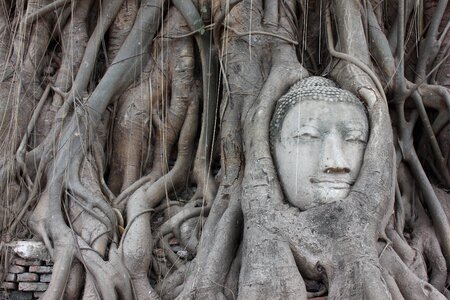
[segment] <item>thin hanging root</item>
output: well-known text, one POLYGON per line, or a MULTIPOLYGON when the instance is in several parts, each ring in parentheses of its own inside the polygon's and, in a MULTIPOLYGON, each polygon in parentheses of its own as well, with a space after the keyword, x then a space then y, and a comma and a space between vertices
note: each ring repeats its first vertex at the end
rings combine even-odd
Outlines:
POLYGON ((80 183, 71 183, 68 187, 75 197, 77 196, 76 202, 82 207, 90 214, 100 221, 103 224, 107 227, 110 232, 113 232, 115 227, 112 225, 115 223, 115 219, 114 215, 109 212, 110 208, 106 205, 104 200, 96 196, 91 193, 80 183), (98 209, 107 217, 104 217, 94 211, 98 209), (105 208, 108 211, 104 211, 105 208))
POLYGON ((26 25, 30 24, 40 17, 51 12, 56 10, 62 6, 67 5, 69 5, 72 0, 57 0, 35 11, 27 16, 26 17, 23 22, 26 25))
MULTIPOLYGON (((26 174, 26 165, 25 161, 26 147, 27 143, 30 136, 35 127, 37 121, 41 111, 48 97, 50 90, 51 85, 48 84, 37 105, 30 120, 25 134, 23 137, 19 147, 16 154, 16 159, 22 171, 26 174)), ((27 174, 27 181, 29 178, 27 174)))
POLYGON ((8 228, 9 232, 14 232, 17 226, 18 225, 33 202, 37 200, 37 196, 40 191, 40 184, 41 179, 44 174, 44 169, 47 161, 45 161, 41 159, 35 178, 35 182, 32 186, 32 189, 28 196, 28 198, 26 202, 17 216, 14 220, 10 227, 8 228))
POLYGON ((82 205, 87 209, 87 212, 94 215, 94 217, 98 218, 101 223, 103 223, 110 232, 114 232, 116 221, 114 213, 111 208, 106 202, 105 200, 87 190, 81 182, 79 177, 81 164, 83 159, 85 159, 85 156, 78 154, 75 159, 72 160, 67 186, 72 193, 76 196, 78 196, 80 201, 86 204, 82 205), (94 209, 99 209, 103 213, 106 218, 96 214, 94 209))
POLYGON ((138 7, 137 1, 133 0, 124 0, 122 6, 119 12, 109 31, 107 56, 109 61, 113 61, 117 53, 127 36, 132 27, 137 13, 138 7))
MULTIPOLYGON (((192 42, 190 38, 185 38, 174 41, 168 41, 169 52, 176 53, 174 59, 162 65, 155 68, 149 80, 152 82, 157 81, 157 77, 170 72, 171 76, 170 87, 170 106, 167 111, 167 115, 164 115, 164 122, 160 120, 159 116, 155 114, 152 117, 152 122, 155 127, 156 139, 153 156, 152 170, 149 174, 135 181, 128 186, 122 186, 124 189, 114 201, 115 206, 124 207, 122 202, 135 191, 145 184, 149 185, 154 182, 166 172, 167 157, 171 152, 177 140, 184 122, 189 104, 198 97, 197 87, 194 81, 194 52, 192 42), (159 68, 163 71, 159 75, 159 68)), ((187 32, 188 30, 184 22, 180 21, 181 17, 179 13, 176 9, 172 8, 169 11, 165 26, 164 34, 174 32, 187 32)), ((161 99, 164 94, 159 92, 149 98, 152 103, 156 102, 165 101, 165 99, 161 99)), ((164 87, 164 89, 169 89, 169 87, 164 87)))
POLYGON ((215 18, 214 29, 213 28, 214 33, 214 37, 215 45, 218 46, 220 45, 219 38, 219 28, 223 25, 222 23, 226 17, 230 12, 233 8, 235 6, 241 2, 243 1, 241 0, 229 0, 231 1, 220 2, 220 15, 219 15, 215 18))
MULTIPOLYGON (((326 9, 327 41, 328 49, 331 55, 335 57, 346 61, 358 67, 363 71, 370 77, 377 88, 380 96, 387 102, 386 96, 385 96, 383 87, 380 81, 376 75, 366 64, 361 61, 356 57, 351 56, 345 53, 336 51, 334 48, 334 43, 332 34, 332 30, 330 9, 328 6, 326 9)), ((369 107, 372 103, 368 103, 369 107)))
POLYGON ((190 166, 194 149, 193 146, 197 131, 198 109, 198 103, 195 101, 190 103, 186 118, 181 131, 178 147, 178 156, 174 167, 165 175, 153 184, 149 186, 144 186, 135 192, 130 198, 127 204, 127 216, 129 220, 134 220, 132 224, 127 225, 127 230, 122 237, 121 246, 121 253, 123 253, 123 260, 133 280, 133 284, 138 284, 143 288, 141 293, 152 289, 149 284, 147 279, 147 275, 150 265, 153 246, 151 236, 151 227, 150 218, 136 218, 139 214, 148 209, 153 209, 166 195, 168 182, 176 189, 185 182, 190 166), (142 236, 147 236, 149 239, 142 239, 142 236))
MULTIPOLYGON (((158 23, 162 1, 149 1, 142 5, 137 18, 136 23, 118 54, 118 60, 122 60, 122 63, 110 66, 89 99, 86 105, 92 109, 88 112, 94 111, 98 113, 90 115, 90 121, 94 124, 96 124, 115 94, 121 93, 131 80, 134 79, 134 74, 126 73, 130 70, 134 70, 134 66, 142 64, 144 58, 142 55, 134 56, 135 53, 141 53, 143 47, 145 48, 149 46, 156 31, 156 26, 151 26, 158 23), (141 26, 148 26, 150 30, 149 34, 142 35, 141 26), (122 59, 130 57, 134 59, 122 59)), ((66 116, 74 99, 74 94, 78 95, 79 91, 83 91, 89 81, 97 54, 101 38, 95 38, 102 35, 108 27, 110 18, 103 18, 96 28, 86 48, 84 59, 87 63, 86 68, 80 68, 73 86, 71 95, 57 114, 56 119, 58 121, 66 116)), ((72 139, 72 142, 58 152, 55 161, 55 171, 50 173, 50 178, 56 178, 50 188, 53 192, 51 194, 51 202, 55 209, 59 207, 57 198, 54 194, 58 194, 57 188, 62 188, 59 182, 58 176, 64 177, 65 169, 65 164, 62 162, 69 157, 69 153, 79 152, 80 137, 73 135, 69 132, 62 140, 72 139)), ((48 137, 45 141, 50 142, 45 145, 53 145, 61 129, 57 121, 48 137)), ((103 13, 112 17, 116 8, 121 8, 116 6, 118 1, 111 2, 103 2, 107 6, 103 13)), ((70 125, 68 130, 75 130, 70 125)))
POLYGON ((422 121, 425 129, 425 131, 430 140, 431 146, 435 157, 438 161, 437 166, 441 174, 444 178, 447 187, 450 187, 450 174, 446 166, 445 161, 435 135, 432 129, 432 127, 424 106, 422 99, 419 93, 416 90, 412 95, 413 99, 422 121))
MULTIPOLYGON (((61 196, 64 190, 67 171, 71 166, 66 163, 74 153, 78 154, 81 150, 83 141, 86 137, 87 132, 77 130, 74 118, 59 143, 52 167, 47 171, 49 192, 48 199, 41 199, 35 211, 39 209, 41 214, 35 216, 37 222, 44 222, 54 247, 54 254, 55 266, 51 286, 47 293, 49 299, 61 299, 64 288, 64 283, 70 270, 70 263, 73 251, 73 242, 70 238, 70 233, 61 214, 61 196), (55 286, 56 282, 63 283, 55 286), (52 288, 56 286, 56 291, 52 288)), ((142 2, 141 15, 138 19, 125 44, 118 53, 119 59, 133 57, 113 66, 109 67, 105 74, 87 102, 91 114, 89 119, 93 124, 97 124, 107 105, 111 102, 114 95, 123 91, 124 87, 135 78, 134 74, 127 73, 130 69, 135 70, 134 66, 142 62, 142 58, 133 56, 136 53, 142 53, 142 48, 147 49, 153 37, 152 31, 156 31, 156 26, 152 26, 154 22, 158 25, 158 17, 161 11, 160 6, 151 4, 158 4, 157 1, 142 2), (149 33, 142 36, 142 27, 147 28, 149 33)), ((119 269, 123 264, 111 247, 109 254, 111 265, 109 270, 102 269, 95 276, 106 299, 115 299, 108 296, 115 292, 115 290, 121 291, 124 284, 129 284, 129 280, 117 284, 110 289, 111 283, 115 281, 120 281, 127 273, 125 268, 119 269), (105 275, 118 275, 106 281, 102 281, 105 275), (104 289, 105 282, 108 287, 104 289)), ((86 89, 84 83, 90 81, 93 66, 97 56, 97 51, 91 48, 94 59, 86 61, 86 67, 78 72, 75 91, 77 96, 86 89)), ((117 1, 103 2, 105 6, 104 15, 101 21, 107 21, 114 16, 111 7, 117 4, 117 1)), ((99 262, 105 264, 101 258, 94 252, 88 251, 87 255, 94 255, 99 262)), ((132 292, 119 295, 126 299, 131 299, 132 292)), ((58 128, 50 139, 51 142, 56 140, 58 128)), ((94 31, 92 40, 98 38, 98 31, 94 31)), ((105 32, 108 26, 103 26, 100 32, 105 32)), ((99 21, 97 28, 103 24, 99 21)), ((49 148, 57 143, 51 143, 49 148)), ((108 210, 104 213, 108 216, 108 210)), ((86 51, 88 52, 89 44, 86 51)))
MULTIPOLYGON (((201 194, 199 196, 204 197, 205 204, 210 205, 213 200, 217 191, 217 186, 212 175, 211 168, 212 147, 214 142, 214 134, 216 125, 217 117, 216 111, 218 99, 218 78, 219 74, 217 52, 210 44, 210 31, 202 35, 195 34, 196 42, 199 48, 202 68, 203 106, 202 122, 198 150, 197 148, 196 159, 194 165, 194 176, 201 194)), ((191 0, 185 1, 174 0, 173 2, 185 19, 191 30, 197 30, 205 27, 200 15, 191 0)))
POLYGON ((61 34, 61 42, 63 53, 59 70, 58 71, 54 85, 54 90, 58 92, 53 96, 53 105, 57 107, 61 106, 67 97, 68 92, 72 85, 73 75, 78 72, 88 41, 88 28, 87 19, 93 0, 84 0, 76 3, 73 13, 69 22, 65 25, 61 34))
POLYGON ((228 26, 224 26, 227 27, 225 28, 230 30, 238 36, 260 35, 263 35, 273 37, 289 43, 294 45, 298 45, 298 42, 287 37, 285 37, 279 34, 266 31, 254 31, 244 32, 240 32, 233 28, 228 26))
MULTIPOLYGON (((69 94, 70 96, 65 103, 72 103, 75 97, 79 97, 86 92, 95 64, 96 59, 105 34, 113 21, 121 6, 121 1, 109 1, 107 2, 102 2, 102 13, 98 20, 95 28, 89 39, 84 52, 83 58, 69 94)), ((111 71, 114 68, 108 68, 108 70, 102 79, 108 78, 107 73, 111 71)), ((96 112, 103 112, 105 109, 96 109, 92 107, 96 112)), ((103 82, 101 80, 94 92, 98 90, 98 86, 103 82)), ((95 99, 91 94, 90 100, 95 99)))

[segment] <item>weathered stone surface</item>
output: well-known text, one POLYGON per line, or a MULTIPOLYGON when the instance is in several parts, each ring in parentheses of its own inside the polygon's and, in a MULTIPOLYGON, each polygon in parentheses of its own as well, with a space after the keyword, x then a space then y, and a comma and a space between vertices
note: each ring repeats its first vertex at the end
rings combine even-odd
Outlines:
POLYGON ((33 291, 31 292, 38 291, 44 291, 48 288, 48 284, 47 283, 37 282, 20 282, 18 287, 19 291, 33 291))
POLYGON ((33 294, 34 298, 41 299, 42 295, 43 297, 44 292, 34 292, 33 294))
POLYGON ((40 276, 40 282, 44 282, 49 283, 51 280, 51 276, 53 275, 49 274, 43 274, 41 275, 40 276))
POLYGON ((271 142, 273 146, 273 152, 280 180, 287 199, 293 205, 303 211, 321 205, 334 202, 346 198, 358 176, 364 158, 365 146, 369 137, 369 126, 368 119, 363 106, 356 96, 345 90, 337 88, 333 82, 322 77, 310 77, 299 82, 285 95, 278 101, 271 127, 271 142))
POLYGON ((3 282, 0 286, 1 289, 13 290, 17 289, 17 283, 11 282, 3 282))
POLYGON ((52 267, 50 266, 30 266, 29 269, 30 272, 37 273, 43 273, 47 274, 52 272, 52 267))
POLYGON ((14 273, 16 274, 20 273, 24 273, 26 269, 22 266, 12 265, 11 267, 10 265, 9 271, 10 273, 14 273))
POLYGON ((17 258, 13 260, 15 265, 25 266, 40 265, 42 264, 40 260, 29 259, 17 258))
POLYGON ((32 282, 39 281, 39 275, 35 273, 22 273, 17 275, 17 281, 22 282, 32 282))
POLYGON ((17 241, 14 246, 13 250, 18 256, 25 259, 38 260, 50 260, 49 254, 48 254, 47 250, 42 242, 34 241, 17 241))

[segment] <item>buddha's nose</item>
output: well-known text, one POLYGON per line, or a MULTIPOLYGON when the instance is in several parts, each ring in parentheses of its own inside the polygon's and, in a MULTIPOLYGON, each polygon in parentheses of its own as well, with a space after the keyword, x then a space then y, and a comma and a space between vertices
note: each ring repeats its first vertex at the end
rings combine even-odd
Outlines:
POLYGON ((327 173, 350 173, 350 167, 345 157, 343 149, 343 142, 341 137, 338 133, 334 132, 330 132, 325 138, 322 145, 320 167, 322 172, 327 173))

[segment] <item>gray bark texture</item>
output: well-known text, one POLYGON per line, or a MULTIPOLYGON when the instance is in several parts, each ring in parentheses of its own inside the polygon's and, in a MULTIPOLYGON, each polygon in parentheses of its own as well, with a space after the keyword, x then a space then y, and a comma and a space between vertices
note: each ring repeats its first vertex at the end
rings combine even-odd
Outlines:
MULTIPOLYGON (((52 280, 42 299, 311 299, 321 297, 332 299, 450 299, 450 195, 450 78, 450 9, 446 0, 222 0, 115 0, 105 1, 83 0, 0 0, 0 138, 0 279, 6 276, 9 260, 5 245, 16 240, 32 238, 43 241, 54 262, 52 280), (289 201, 274 159, 269 127, 278 101, 296 82, 311 76, 327 77, 357 97, 366 107, 369 131, 359 173, 345 198, 303 210, 289 201)), ((350 172, 343 167, 332 172, 350 172)))

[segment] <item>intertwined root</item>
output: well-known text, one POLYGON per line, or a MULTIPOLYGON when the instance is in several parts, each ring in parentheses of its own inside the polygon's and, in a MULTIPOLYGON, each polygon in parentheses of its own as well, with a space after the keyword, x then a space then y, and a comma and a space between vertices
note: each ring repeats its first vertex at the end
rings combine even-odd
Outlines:
POLYGON ((53 279, 44 298, 163 299, 247 299, 266 298, 301 299, 328 294, 329 298, 426 298, 441 299, 448 280, 446 265, 449 255, 446 193, 430 184, 430 179, 448 187, 450 177, 447 166, 448 140, 438 133, 448 122, 447 62, 445 30, 449 15, 442 0, 431 17, 427 1, 425 16, 430 29, 421 30, 420 7, 401 0, 372 7, 370 1, 321 2, 253 0, 216 2, 204 1, 69 1, 33 0, 2 3, 0 13, 0 65, 3 73, 0 85, 0 137, 0 190, 2 197, 0 231, 8 238, 24 233, 24 223, 44 241, 55 262, 53 279), (360 177, 346 201, 302 213, 284 202, 268 144, 268 124, 276 100, 298 79, 324 71, 367 103, 371 125, 371 136, 360 177), (415 45, 400 24, 406 24, 422 38, 421 45, 415 45), (404 54, 405 45, 408 50, 417 47, 417 56, 404 54), (394 117, 396 136, 392 138, 390 115, 394 117), (397 166, 393 156, 393 139, 397 149, 397 166), (403 67, 405 61, 412 62, 416 69, 403 67), (388 111, 384 90, 392 102, 388 111))

